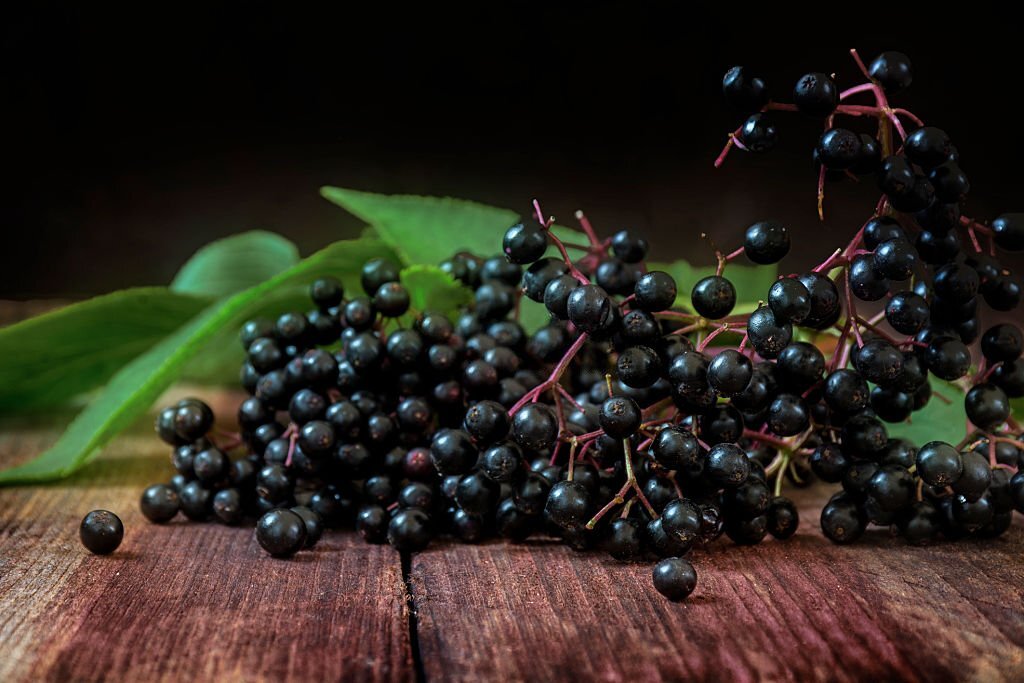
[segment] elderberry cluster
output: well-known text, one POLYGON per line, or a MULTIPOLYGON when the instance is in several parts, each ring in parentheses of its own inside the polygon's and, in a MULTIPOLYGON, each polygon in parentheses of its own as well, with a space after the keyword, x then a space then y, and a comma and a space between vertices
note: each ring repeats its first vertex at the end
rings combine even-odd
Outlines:
POLYGON ((985 329, 981 321, 982 303, 996 312, 1014 311, 1021 299, 1021 282, 996 258, 996 247, 1012 252, 1024 249, 1024 214, 1005 214, 985 225, 961 213, 970 187, 957 150, 944 130, 924 124, 910 112, 889 106, 888 97, 909 87, 913 73, 909 59, 899 52, 885 52, 865 68, 853 51, 869 82, 841 91, 832 75, 809 73, 796 81, 792 105, 770 101, 764 81, 737 66, 723 80, 724 95, 739 108, 756 112, 736 131, 719 162, 732 144, 755 153, 772 149, 778 137, 770 112, 795 110, 824 121, 824 129, 812 153, 819 180, 819 212, 826 181, 874 177, 882 194, 877 209, 847 245, 811 273, 778 280, 767 295, 767 306, 750 316, 747 333, 759 356, 776 359, 776 370, 799 367, 804 380, 788 399, 775 398, 766 416, 768 432, 782 437, 810 429, 802 450, 812 447, 808 465, 821 481, 843 484, 821 513, 823 532, 837 543, 858 538, 869 523, 895 527, 913 544, 968 535, 997 536, 1009 528, 1013 508, 1024 509, 1024 481, 1019 424, 1011 417, 1010 399, 1024 396, 1021 329, 1004 322, 985 329), (958 384, 965 392, 963 407, 969 430, 957 446, 936 441, 918 445, 888 437, 885 423, 902 423, 931 401, 951 399, 934 395, 929 376, 958 384), (839 332, 839 348, 831 363, 812 346, 777 342, 791 337, 794 325, 839 332), (840 115, 877 124, 877 135, 835 126, 840 115), (874 95, 875 106, 850 104, 847 99, 861 93, 874 95), (980 340, 981 364, 975 368, 970 346, 980 340), (907 133, 903 121, 917 127, 907 133))
POLYGON ((286 556, 315 543, 324 529, 353 526, 365 540, 409 552, 422 550, 438 535, 472 543, 495 536, 519 542, 536 533, 559 538, 576 550, 600 548, 619 560, 655 560, 653 584, 666 598, 683 600, 696 586, 696 571, 684 555, 724 535, 739 545, 792 537, 799 525, 798 510, 782 489, 819 481, 843 486, 821 510, 820 525, 828 538, 843 544, 859 537, 869 523, 895 527, 910 543, 1003 533, 1015 509, 1024 511, 1021 428, 1011 415, 1010 398, 1024 396, 1023 334, 1014 324, 981 325, 980 306, 1008 312, 1020 302, 1020 283, 995 259, 995 248, 1024 249, 1024 214, 1006 214, 986 225, 960 213, 968 183, 946 134, 921 125, 907 135, 900 120, 917 118, 888 104, 886 95, 910 85, 910 63, 899 53, 885 53, 864 69, 869 82, 841 91, 832 76, 813 72, 796 82, 793 105, 771 102, 763 82, 738 66, 725 75, 725 95, 753 114, 730 138, 719 164, 732 146, 758 153, 774 146, 777 133, 768 113, 793 109, 824 120, 825 130, 813 153, 821 185, 830 177, 876 176, 884 194, 871 218, 851 230, 851 242, 808 271, 777 278, 753 310, 740 308, 728 265, 741 256, 756 265, 778 264, 791 250, 788 228, 768 219, 747 227, 740 248, 717 256, 716 273, 689 283, 647 266, 648 241, 628 229, 602 240, 580 212, 578 239, 564 240, 535 202, 536 219, 507 229, 497 257, 457 254, 439 266, 473 293, 472 302, 453 319, 437 312, 412 310, 398 265, 377 258, 363 266, 360 293, 350 297, 333 277, 312 283, 312 310, 244 324, 242 384, 251 396, 238 407, 239 434, 215 434, 210 407, 192 398, 164 409, 156 430, 173 449, 174 479, 145 490, 141 509, 152 522, 167 522, 180 510, 192 520, 256 521, 256 539, 271 555, 286 556), (932 389, 931 377, 962 386, 968 430, 960 444, 891 439, 886 425, 904 422, 931 402, 953 400, 932 389), (834 127, 838 115, 876 122, 878 135, 834 127), (529 306, 543 307, 548 319, 538 330, 525 330, 519 316, 529 306), (847 99, 862 92, 875 95, 876 105, 850 105, 847 99), (981 363, 975 367, 970 345, 980 339, 981 363))

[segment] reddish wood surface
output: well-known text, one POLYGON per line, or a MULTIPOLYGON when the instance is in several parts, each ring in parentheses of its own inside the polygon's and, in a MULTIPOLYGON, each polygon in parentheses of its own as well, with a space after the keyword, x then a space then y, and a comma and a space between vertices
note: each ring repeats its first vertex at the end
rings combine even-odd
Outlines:
MULTIPOLYGON (((251 529, 177 521, 164 526, 151 525, 138 513, 137 501, 142 488, 169 475, 164 451, 145 428, 117 441, 104 456, 68 481, 48 486, 0 489, 0 681, 154 681, 349 680, 394 681, 414 679, 405 590, 399 556, 388 547, 368 546, 350 534, 327 535, 316 548, 289 561, 272 560, 257 546, 251 529), (127 532, 119 550, 105 558, 87 554, 77 537, 81 517, 93 508, 110 508, 122 518, 127 532)), ((53 429, 23 425, 0 438, 0 466, 19 460, 53 440, 53 429)))
POLYGON ((1024 680, 1024 526, 1019 519, 1002 539, 918 548, 905 546, 882 530, 871 532, 856 546, 838 547, 824 539, 815 524, 824 497, 815 493, 797 496, 805 522, 794 538, 741 548, 725 542, 692 554, 700 583, 686 603, 670 604, 652 590, 649 563, 623 564, 599 553, 577 554, 551 542, 432 547, 412 560, 413 593, 418 608, 419 644, 427 679, 445 678, 532 681, 570 677, 582 680, 1024 680))

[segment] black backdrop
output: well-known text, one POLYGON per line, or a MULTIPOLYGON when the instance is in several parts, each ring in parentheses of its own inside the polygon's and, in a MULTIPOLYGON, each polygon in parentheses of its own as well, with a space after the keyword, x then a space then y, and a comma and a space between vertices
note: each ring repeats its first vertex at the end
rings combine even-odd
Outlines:
POLYGON ((816 223, 810 152, 819 125, 792 114, 781 120, 782 148, 764 158, 736 154, 720 172, 710 166, 726 135, 740 120, 719 98, 721 73, 736 62, 754 67, 785 100, 796 78, 806 70, 835 71, 842 86, 858 76, 846 50, 858 46, 866 60, 884 48, 906 51, 915 62, 915 86, 898 101, 952 134, 974 186, 968 213, 984 218, 1024 205, 1020 197, 1022 137, 1014 117, 1020 94, 1019 26, 993 9, 948 19, 922 5, 902 14, 884 13, 877 4, 776 16, 782 5, 731 6, 730 14, 713 13, 710 4, 658 2, 486 6, 458 11, 380 3, 356 8, 342 2, 327 10, 281 3, 206 3, 204 10, 100 8, 50 2, 10 11, 0 26, 4 145, 2 297, 92 294, 131 284, 163 284, 195 248, 217 236, 255 227, 277 230, 295 240, 305 252, 358 231, 359 223, 317 197, 317 187, 329 183, 376 191, 456 195, 523 210, 534 195, 563 220, 583 207, 603 231, 630 225, 647 232, 663 253, 707 262, 711 256, 695 237, 705 230, 729 247, 748 223, 767 216, 783 219, 804 236, 796 263, 840 244, 873 206, 874 188, 849 184, 831 189, 824 232, 816 223))

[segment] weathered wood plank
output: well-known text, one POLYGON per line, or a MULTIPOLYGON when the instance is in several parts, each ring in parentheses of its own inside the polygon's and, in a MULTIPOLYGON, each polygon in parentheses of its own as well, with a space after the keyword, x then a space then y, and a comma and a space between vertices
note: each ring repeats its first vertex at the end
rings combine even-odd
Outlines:
POLYGON ((435 546, 413 558, 411 573, 419 626, 419 644, 427 679, 538 681, 569 677, 584 680, 796 680, 927 679, 1024 680, 1024 528, 1019 519, 1004 537, 995 541, 946 544, 930 548, 907 547, 881 530, 871 532, 857 545, 838 548, 822 537, 815 524, 823 493, 801 495, 802 530, 788 542, 769 541, 748 549, 721 542, 692 556, 700 578, 696 593, 684 604, 667 603, 650 586, 650 563, 622 564, 601 553, 578 554, 544 540, 519 545, 435 546))
MULTIPOLYGON (((256 544, 251 529, 177 521, 165 526, 150 525, 137 510, 137 498, 146 484, 168 477, 169 468, 163 448, 144 427, 117 440, 102 457, 68 480, 49 486, 0 489, 0 681, 71 680, 409 680, 414 677, 403 578, 398 554, 386 547, 365 545, 351 534, 328 534, 315 549, 288 561, 270 559, 256 544), (125 523, 126 537, 120 549, 109 557, 90 556, 78 542, 78 525, 85 512, 98 506, 116 511, 125 523)), ((53 430, 23 421, 0 439, 0 465, 19 461, 53 441, 53 430)))

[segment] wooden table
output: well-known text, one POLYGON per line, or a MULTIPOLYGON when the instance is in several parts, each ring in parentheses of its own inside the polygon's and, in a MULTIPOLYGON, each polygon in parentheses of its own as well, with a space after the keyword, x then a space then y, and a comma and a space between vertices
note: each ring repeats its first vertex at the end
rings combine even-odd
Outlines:
MULTIPOLYGON (((835 547, 820 535, 816 516, 828 494, 824 487, 795 494, 804 522, 795 538, 742 549, 724 541, 692 555, 700 577, 697 590, 685 604, 667 603, 651 587, 649 563, 623 564, 600 552, 579 554, 548 540, 468 546, 441 542, 412 557, 360 542, 351 532, 328 533, 316 548, 288 560, 272 560, 257 546, 251 529, 177 521, 165 526, 150 525, 140 515, 136 502, 144 486, 170 477, 167 449, 153 437, 149 424, 139 424, 74 477, 54 485, 0 489, 0 682, 51 680, 315 680, 801 680, 910 679, 1024 680, 1024 525, 1019 517, 1002 539, 913 548, 876 529, 853 547, 835 547), (113 509, 126 524, 126 537, 118 552, 106 557, 88 555, 77 539, 81 517, 93 508, 113 509)), ((48 418, 8 418, 0 424, 0 467, 23 461, 52 443, 69 414, 48 418)), ((220 415, 233 415, 238 396, 223 393, 205 395, 220 415)), ((4 305, 0 318, 8 322, 40 308, 4 305)))

